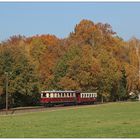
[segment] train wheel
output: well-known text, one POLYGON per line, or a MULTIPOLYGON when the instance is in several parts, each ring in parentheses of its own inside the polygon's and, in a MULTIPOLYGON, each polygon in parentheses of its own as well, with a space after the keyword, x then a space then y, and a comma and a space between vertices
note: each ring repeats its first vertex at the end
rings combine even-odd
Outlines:
POLYGON ((74 102, 75 107, 77 104, 77 102, 74 102))
POLYGON ((53 107, 54 105, 54 104, 49 102, 48 107, 53 107))
POLYGON ((44 107, 48 107, 48 104, 46 103, 43 104, 44 107))

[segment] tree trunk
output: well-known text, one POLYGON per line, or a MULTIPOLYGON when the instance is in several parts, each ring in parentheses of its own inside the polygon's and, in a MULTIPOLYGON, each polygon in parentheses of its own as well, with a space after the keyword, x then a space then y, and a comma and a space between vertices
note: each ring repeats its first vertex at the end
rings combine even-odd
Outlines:
POLYGON ((102 95, 101 97, 101 103, 103 103, 104 102, 103 97, 102 95))

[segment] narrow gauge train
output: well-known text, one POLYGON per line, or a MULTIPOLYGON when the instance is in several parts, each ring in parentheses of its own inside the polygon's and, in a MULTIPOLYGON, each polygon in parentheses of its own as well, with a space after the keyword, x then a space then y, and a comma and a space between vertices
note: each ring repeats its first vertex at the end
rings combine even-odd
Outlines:
POLYGON ((41 93, 41 97, 40 101, 42 105, 43 104, 45 106, 52 106, 58 104, 63 104, 65 105, 76 104, 74 105, 79 104, 90 104, 95 102, 97 97, 97 93, 82 93, 78 91, 42 91, 41 93))

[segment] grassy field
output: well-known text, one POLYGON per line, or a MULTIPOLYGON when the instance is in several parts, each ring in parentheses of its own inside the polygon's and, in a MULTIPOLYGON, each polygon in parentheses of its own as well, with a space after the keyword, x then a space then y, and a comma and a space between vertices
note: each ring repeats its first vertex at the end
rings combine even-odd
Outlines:
POLYGON ((84 106, 80 108, 71 109, 67 109, 52 111, 38 112, 26 114, 21 114, 5 116, 0 116, 0 138, 6 137, 7 138, 11 137, 12 138, 20 137, 20 138, 24 137, 33 138, 44 138, 42 137, 51 138, 63 138, 61 137, 70 138, 102 138, 100 137, 109 138, 136 138, 134 137, 140 138, 140 102, 129 102, 127 103, 112 103, 100 105, 84 106))

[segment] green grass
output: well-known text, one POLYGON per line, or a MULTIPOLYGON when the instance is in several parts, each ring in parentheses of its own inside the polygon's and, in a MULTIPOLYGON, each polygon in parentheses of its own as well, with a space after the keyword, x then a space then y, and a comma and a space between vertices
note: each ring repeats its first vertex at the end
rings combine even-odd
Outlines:
POLYGON ((8 137, 15 138, 20 138, 24 137, 33 138, 43 138, 41 137, 50 138, 63 138, 61 137, 70 138, 102 138, 100 137, 109 138, 136 138, 140 138, 140 102, 128 102, 126 103, 112 103, 101 105, 96 105, 85 107, 87 106, 82 106, 82 108, 79 108, 67 110, 62 110, 50 111, 40 112, 25 114, 4 116, 0 116, 0 137, 3 138, 3 137, 10 138, 8 137))

